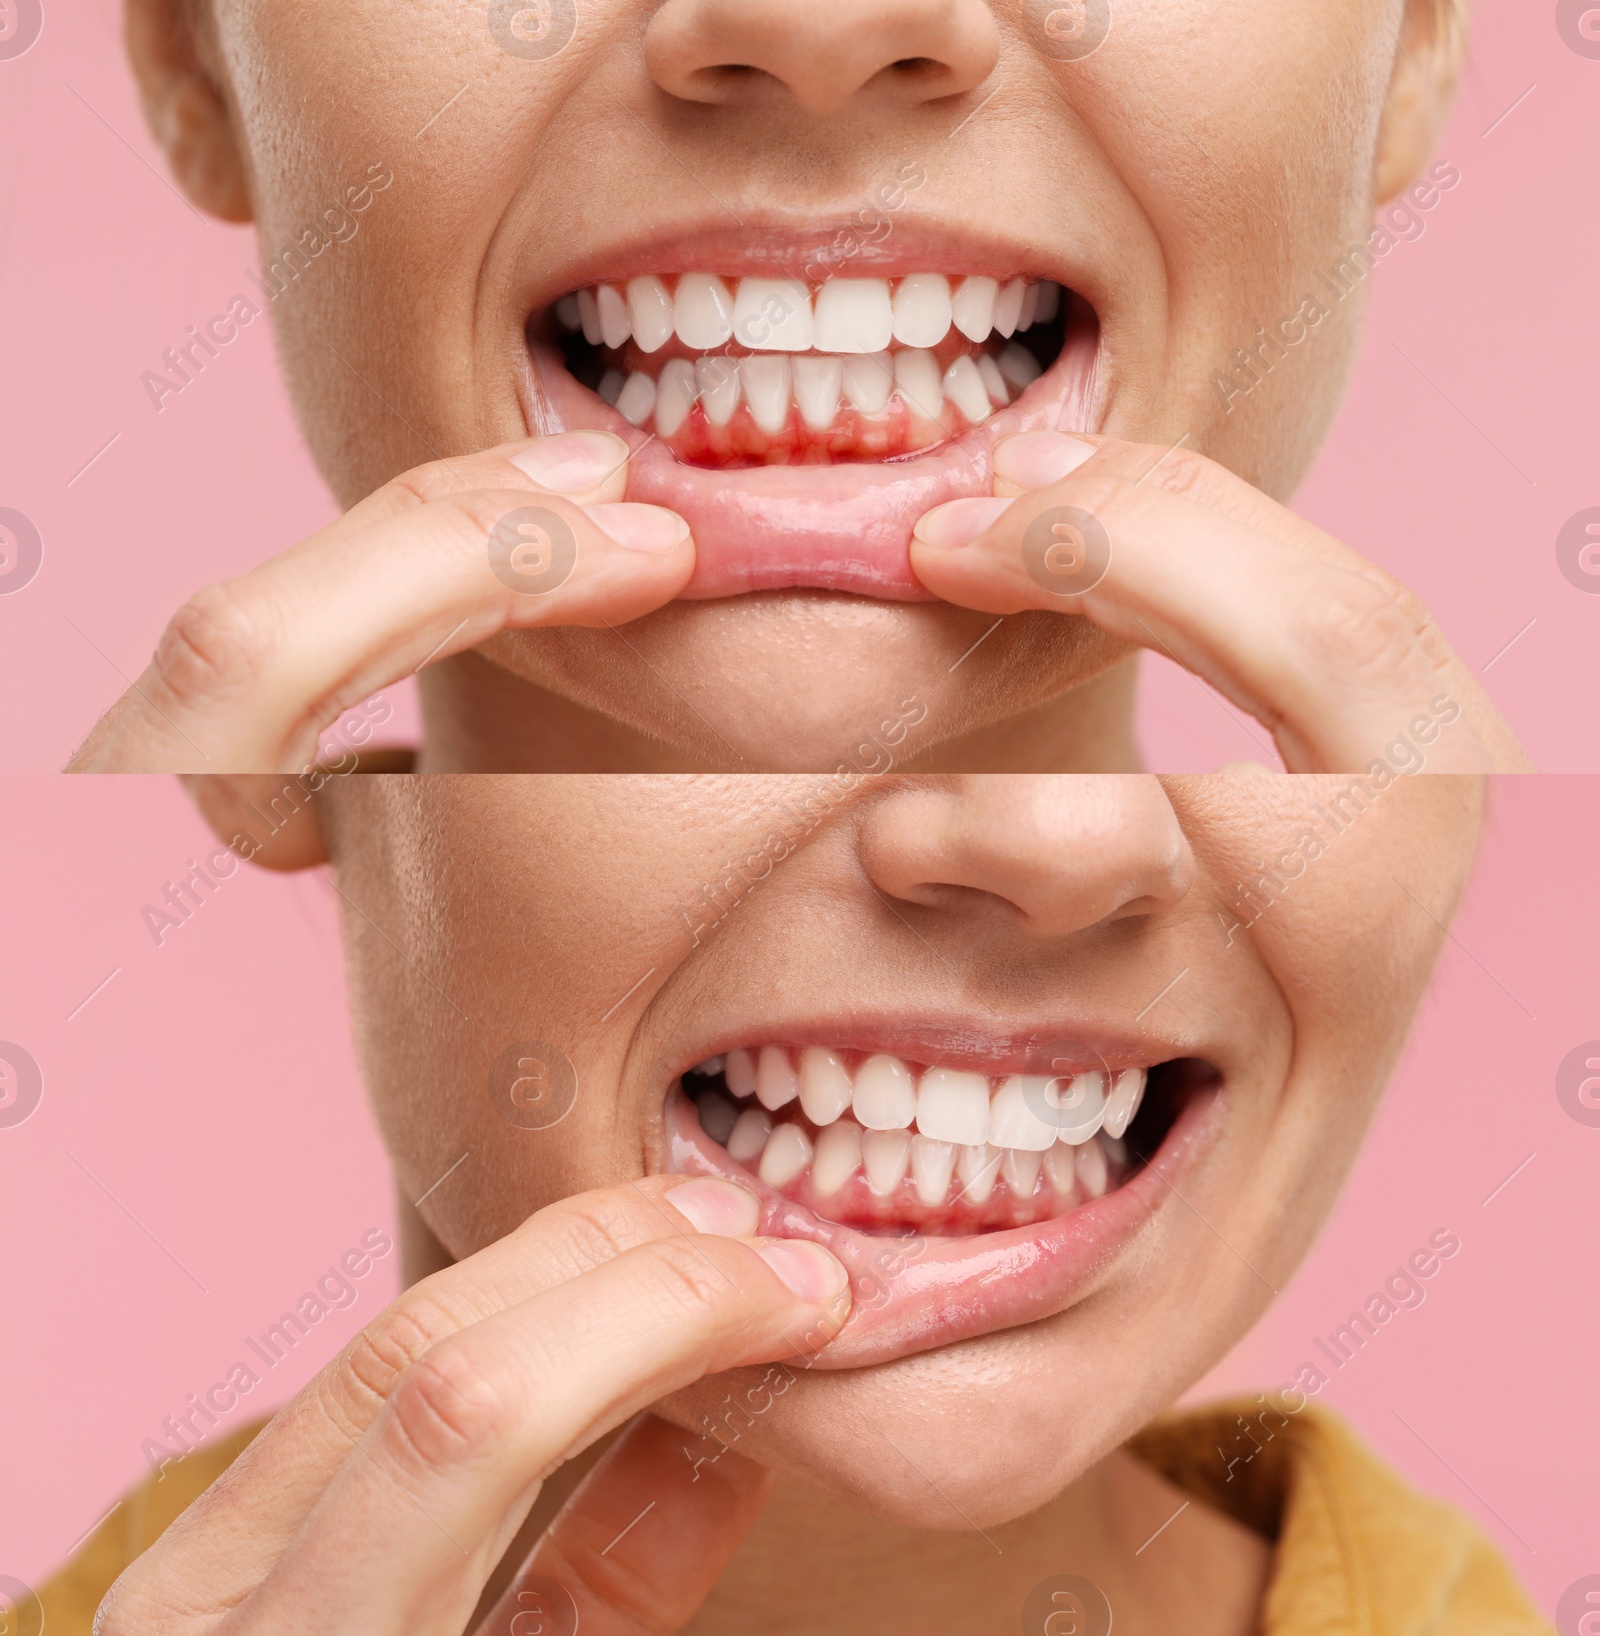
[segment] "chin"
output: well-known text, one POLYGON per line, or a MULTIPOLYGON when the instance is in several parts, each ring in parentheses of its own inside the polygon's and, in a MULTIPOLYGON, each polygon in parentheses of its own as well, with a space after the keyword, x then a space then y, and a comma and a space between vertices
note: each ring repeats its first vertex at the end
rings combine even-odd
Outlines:
POLYGON ((945 742, 1058 700, 1128 657, 1127 647, 1079 617, 1025 612, 997 625, 994 616, 939 603, 890 602, 839 592, 793 589, 674 604, 615 631, 572 630, 504 632, 483 650, 492 663, 455 661, 456 690, 484 695, 481 709, 513 679, 533 684, 692 758, 717 766, 783 771, 882 771, 945 742))

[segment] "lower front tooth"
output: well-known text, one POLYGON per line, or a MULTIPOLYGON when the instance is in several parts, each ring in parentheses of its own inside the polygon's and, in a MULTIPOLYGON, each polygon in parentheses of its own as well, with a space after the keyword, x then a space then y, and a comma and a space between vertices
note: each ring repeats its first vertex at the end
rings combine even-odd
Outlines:
POLYGON ((659 377, 655 410, 655 430, 664 438, 671 438, 685 421, 696 400, 698 393, 694 366, 685 359, 672 359, 665 364, 659 377))
POLYGON ((897 353, 894 360, 895 384, 900 395, 916 414, 927 420, 938 421, 943 396, 941 376, 934 354, 924 349, 908 348, 897 353))
POLYGON ((715 1141, 726 1146, 739 1115, 736 1107, 729 1099, 714 1091, 707 1091, 697 1099, 696 1107, 702 1129, 715 1141))
POLYGON ((919 1135, 912 1137, 910 1145, 910 1159, 915 1188, 922 1203, 931 1207, 943 1203, 948 1192, 956 1156, 954 1144, 919 1135))
POLYGON ((783 430, 789 416, 791 385, 790 358, 784 354, 743 357, 738 364, 740 383, 744 399, 758 428, 769 435, 775 435, 783 430))
POLYGON ((634 426, 639 427, 649 418, 655 407, 657 391, 656 384, 649 376, 639 372, 629 375, 620 392, 615 406, 617 411, 634 426))
POLYGON ((1077 1178, 1075 1152, 1073 1148, 1058 1143, 1044 1155, 1044 1170, 1059 1202, 1065 1204, 1074 1196, 1077 1178))
POLYGON ((837 416, 843 386, 844 358, 829 356, 797 356, 793 362, 793 395, 802 419, 806 425, 816 430, 827 430, 837 416))
POLYGON ((733 360, 725 357, 699 358, 695 364, 695 379, 702 407, 709 423, 720 428, 730 421, 740 401, 740 387, 737 367, 733 360))
POLYGON ((781 1188, 799 1176, 813 1157, 813 1143, 801 1127, 792 1123, 782 1123, 774 1130, 763 1151, 758 1170, 759 1178, 770 1187, 781 1188))
POLYGON ((992 402, 1002 406, 1008 405, 1010 401, 1010 392, 1005 380, 992 356, 984 352, 977 360, 977 367, 982 381, 992 402))
POLYGON ((1017 342, 1011 342, 1002 350, 997 360, 997 366, 1001 374, 1010 386, 1019 391, 1026 387, 1042 373, 1041 367, 1031 352, 1017 342))
POLYGON ((627 377, 620 371, 613 369, 607 369, 602 376, 597 389, 598 396, 610 406, 615 407, 627 377))
POLYGON ((909 1163, 911 1142, 909 1134, 905 1129, 889 1130, 866 1130, 861 1137, 862 1161, 871 1191, 881 1197, 892 1193, 904 1177, 909 1163))
POLYGON ((978 368, 972 357, 961 355, 946 370, 943 380, 944 393, 957 407, 970 424, 978 425, 990 417, 993 411, 988 392, 978 368))
POLYGON ((1036 1186, 1044 1155, 1038 1150, 1008 1149, 1003 1152, 1001 1171, 1009 1188, 1015 1196, 1021 1199, 1031 1198, 1036 1186))
POLYGON ((812 1164, 812 1183, 817 1196, 826 1197, 838 1192, 862 1164, 862 1131, 853 1121, 839 1121, 822 1130, 817 1139, 812 1164))
POLYGON ((891 354, 886 351, 847 358, 844 370, 844 390, 851 404, 863 414, 874 415, 882 412, 894 387, 894 374, 891 354))
POLYGON ((756 1093, 758 1101, 769 1110, 776 1110, 794 1100, 798 1094, 798 1079, 783 1047, 769 1045, 761 1047, 756 1070, 756 1093))
POLYGON ((747 1164, 762 1153, 772 1129, 771 1117, 760 1108, 748 1108, 739 1114, 725 1145, 730 1157, 742 1164, 747 1164))
POLYGON ((1098 1199, 1105 1194, 1109 1180, 1105 1154, 1097 1140, 1092 1140, 1075 1149, 1077 1181, 1090 1199, 1098 1199))
POLYGON ((962 1184, 960 1196, 966 1202, 980 1206, 988 1200, 999 1171, 1002 1152, 988 1143, 958 1147, 956 1169, 958 1178, 962 1184))

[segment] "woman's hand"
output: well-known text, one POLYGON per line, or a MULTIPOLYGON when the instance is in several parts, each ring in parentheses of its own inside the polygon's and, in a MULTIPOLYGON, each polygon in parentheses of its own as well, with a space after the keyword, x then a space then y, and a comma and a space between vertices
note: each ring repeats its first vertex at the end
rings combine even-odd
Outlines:
POLYGON ((677 597, 694 570, 694 547, 686 522, 665 508, 622 502, 629 450, 620 438, 587 430, 532 440, 423 466, 394 479, 312 538, 236 580, 211 586, 190 599, 169 624, 147 669, 96 726, 68 764, 68 771, 301 772, 315 761, 320 733, 349 706, 436 660, 478 645, 502 629, 562 625, 602 626, 631 621, 677 597))
POLYGON ((1379 761, 1392 772, 1533 770, 1510 728, 1408 588, 1220 466, 1196 453, 1035 431, 1002 440, 995 446, 996 498, 956 500, 928 511, 916 526, 911 553, 912 567, 927 589, 951 603, 1000 615, 1041 608, 1077 613, 1128 642, 1162 651, 1210 684, 1269 729, 1289 772, 1368 772, 1379 761))
POLYGON ((842 1324, 850 1299, 843 1265, 815 1243, 754 1239, 759 1207, 747 1190, 713 1178, 658 1177, 565 1200, 540 1212, 503 1240, 408 1289, 277 1415, 220 1479, 114 1585, 96 1619, 99 1636, 297 1631, 310 1636, 405 1636, 478 1630, 500 1636, 630 1636, 678 1630, 703 1602, 766 1498, 766 1474, 730 1451, 705 1458, 700 1439, 647 1416, 618 1439, 556 1516, 480 1625, 474 1611, 549 1474, 612 1428, 709 1372, 814 1353, 842 1324))

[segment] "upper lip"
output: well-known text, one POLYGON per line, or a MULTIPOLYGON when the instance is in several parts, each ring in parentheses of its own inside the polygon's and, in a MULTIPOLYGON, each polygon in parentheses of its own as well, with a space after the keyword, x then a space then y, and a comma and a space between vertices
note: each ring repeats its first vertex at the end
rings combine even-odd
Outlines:
POLYGON ((803 222, 790 215, 762 214, 739 224, 723 219, 660 223, 650 233, 594 246, 541 271, 525 290, 525 310, 538 312, 574 290, 645 274, 669 276, 696 270, 731 276, 818 276, 884 276, 922 271, 1007 278, 1017 276, 1055 280, 1101 310, 1101 294, 1089 264, 1042 254, 1037 242, 975 235, 926 216, 915 216, 908 210, 879 213, 892 224, 881 242, 865 239, 866 226, 849 211, 803 222), (850 253, 842 255, 836 247, 840 233, 853 235, 850 253))

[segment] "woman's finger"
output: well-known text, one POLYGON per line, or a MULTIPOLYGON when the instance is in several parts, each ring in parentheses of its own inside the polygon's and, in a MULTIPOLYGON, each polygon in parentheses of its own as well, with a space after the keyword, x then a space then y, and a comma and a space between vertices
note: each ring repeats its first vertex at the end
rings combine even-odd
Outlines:
POLYGON ((524 1521, 545 1476, 599 1437, 671 1392, 728 1368, 815 1353, 835 1334, 849 1311, 849 1278, 842 1264, 818 1244, 796 1240, 740 1240, 705 1235, 661 1239, 626 1251, 592 1271, 444 1339, 407 1370, 252 1601, 251 1614, 261 1628, 384 1633, 464 1628, 492 1571, 524 1521))
MULTIPOLYGON (((590 454, 533 464, 546 480, 575 486, 576 500, 541 487, 505 452, 436 464, 391 483, 320 534, 236 580, 209 587, 190 600, 168 625, 149 667, 93 731, 68 768, 79 771, 299 771, 314 762, 319 734, 346 707, 436 660, 477 645, 505 628, 623 624, 675 598, 693 572, 694 548, 686 522, 664 508, 584 497, 618 492, 619 474, 590 454)), ((627 447, 607 434, 581 433, 580 438, 627 447)))
POLYGON ((1053 444, 1063 474, 1044 488, 1026 492, 1015 468, 1007 471, 1007 441, 996 446, 996 472, 1020 497, 954 501, 932 510, 917 523, 910 559, 923 584, 948 601, 999 614, 1039 608, 1080 614, 1128 642, 1167 653, 1269 728, 1290 771, 1366 771, 1378 760, 1397 770, 1522 770, 1527 763, 1504 721, 1406 587, 1199 455, 1107 442, 1100 447, 1054 434, 1029 434, 1008 442, 1026 446, 1015 466, 1038 475, 1053 444))
POLYGON ((767 1500, 774 1473, 734 1452, 714 1446, 708 1456, 700 1439, 648 1413, 628 1428, 566 1501, 474 1636, 574 1636, 657 1636, 686 1626, 708 1597, 767 1500))

